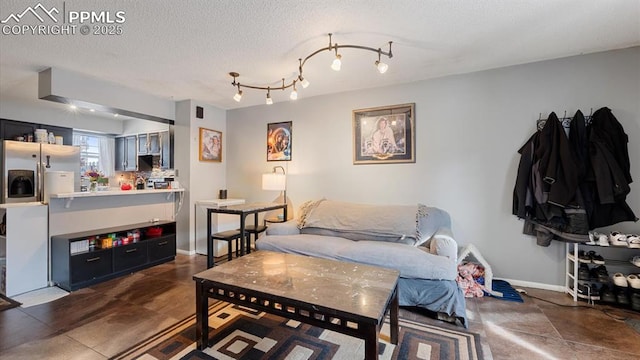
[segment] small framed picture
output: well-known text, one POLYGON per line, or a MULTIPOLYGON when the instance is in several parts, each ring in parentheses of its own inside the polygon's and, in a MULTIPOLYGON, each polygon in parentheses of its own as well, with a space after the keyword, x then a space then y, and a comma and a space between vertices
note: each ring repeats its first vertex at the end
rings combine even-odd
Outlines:
POLYGON ((292 158, 292 122, 269 123, 267 126, 267 161, 290 161, 292 158))
POLYGON ((353 110, 353 164, 359 164, 411 163, 415 163, 415 134, 414 103, 363 109, 353 110))
POLYGON ((199 161, 222 162, 222 132, 214 130, 203 128, 199 128, 199 161))

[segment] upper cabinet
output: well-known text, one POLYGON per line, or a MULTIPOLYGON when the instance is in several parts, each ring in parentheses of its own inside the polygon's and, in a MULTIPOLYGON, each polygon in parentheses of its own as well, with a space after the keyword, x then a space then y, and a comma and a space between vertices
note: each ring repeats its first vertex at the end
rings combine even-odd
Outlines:
POLYGON ((137 140, 136 135, 128 135, 130 136, 116 137, 115 140, 115 171, 137 171, 137 157, 136 148, 137 140))
POLYGON ((0 119, 0 139, 5 140, 14 140, 18 137, 22 137, 26 138, 28 134, 33 135, 36 129, 45 129, 49 132, 53 132, 55 136, 63 136, 63 145, 72 145, 73 141, 73 129, 64 127, 40 124, 4 119, 0 119))
POLYGON ((153 132, 155 133, 138 134, 138 155, 160 155, 162 150, 161 147, 161 142, 160 138, 164 132, 153 132))
POLYGON ((160 132, 144 133, 120 137, 116 137, 116 171, 134 171, 139 170, 137 165, 138 157, 151 154, 154 168, 169 169, 171 166, 171 148, 170 135, 169 131, 162 131, 160 132))
POLYGON ((171 169, 171 145, 169 131, 165 131, 160 133, 161 159, 160 165, 162 169, 171 169))

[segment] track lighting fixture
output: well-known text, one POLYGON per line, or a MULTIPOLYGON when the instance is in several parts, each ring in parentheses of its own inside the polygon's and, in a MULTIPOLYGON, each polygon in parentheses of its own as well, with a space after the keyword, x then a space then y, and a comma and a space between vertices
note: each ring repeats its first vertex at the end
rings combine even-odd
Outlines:
POLYGON ((243 93, 239 85, 238 87, 238 91, 234 96, 233 98, 236 102, 240 102, 243 93))
POLYGON ((377 68, 380 74, 384 74, 388 69, 388 65, 385 63, 381 62, 380 55, 381 57, 381 49, 378 49, 378 59, 375 63, 375 65, 377 68))
POLYGON ((270 90, 268 87, 267 91, 268 90, 266 97, 266 104, 269 105, 273 104, 273 101, 270 95, 270 90))
POLYGON ((239 102, 243 96, 242 88, 248 88, 258 90, 267 90, 266 100, 266 104, 272 105, 273 101, 270 95, 270 90, 284 90, 288 88, 292 88, 290 95, 290 100, 296 100, 298 96, 296 85, 297 81, 304 88, 308 87, 310 83, 303 75, 303 67, 308 60, 319 53, 326 51, 335 51, 335 57, 331 65, 332 70, 339 71, 341 68, 341 61, 342 55, 338 53, 338 49, 350 48, 370 51, 378 53, 378 59, 374 63, 379 73, 384 74, 388 69, 389 65, 381 61, 381 55, 385 55, 389 58, 393 57, 391 47, 393 42, 389 41, 389 49, 387 53, 380 48, 375 48, 357 45, 340 45, 332 43, 332 34, 329 32, 329 46, 318 49, 303 59, 299 58, 299 68, 298 76, 286 85, 284 77, 282 80, 282 86, 278 87, 262 86, 241 84, 237 80, 239 73, 233 71, 228 74, 234 78, 232 84, 238 90, 233 99, 239 102))
POLYGON ((341 57, 342 57, 337 51, 337 47, 338 45, 336 43, 335 52, 335 58, 332 63, 331 66, 332 70, 336 71, 340 71, 341 67, 341 57))

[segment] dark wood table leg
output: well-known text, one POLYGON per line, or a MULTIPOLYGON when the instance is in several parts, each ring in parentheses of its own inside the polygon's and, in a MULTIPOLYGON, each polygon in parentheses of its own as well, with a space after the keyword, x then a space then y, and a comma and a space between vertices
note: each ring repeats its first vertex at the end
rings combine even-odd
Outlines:
POLYGON ((196 329, 197 349, 202 350, 208 346, 209 329, 208 328, 208 298, 206 288, 203 281, 196 281, 196 329))
POLYGON ((378 345, 378 330, 377 326, 373 325, 367 325, 359 324, 359 326, 364 326, 363 331, 366 335, 364 339, 365 341, 365 360, 374 360, 378 359, 378 353, 379 349, 378 345))
POLYGON ((246 222, 246 218, 244 214, 243 214, 241 215, 240 216, 240 239, 241 253, 240 251, 241 256, 245 255, 245 242, 246 242, 245 238, 246 234, 245 230, 246 222))
POLYGON ((213 249, 214 244, 213 243, 211 231, 211 216, 212 214, 211 209, 207 209, 207 240, 206 238, 207 244, 207 268, 210 268, 214 266, 213 249))
POLYGON ((399 327, 398 320, 399 306, 398 293, 397 284, 394 290, 392 300, 390 306, 390 339, 391 343, 397 345, 398 343, 399 327))

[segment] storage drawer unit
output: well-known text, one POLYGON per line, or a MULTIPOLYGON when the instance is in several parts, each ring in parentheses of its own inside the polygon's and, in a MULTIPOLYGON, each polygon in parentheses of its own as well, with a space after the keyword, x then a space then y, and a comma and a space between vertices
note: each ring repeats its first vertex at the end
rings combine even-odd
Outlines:
POLYGON ((147 240, 149 262, 153 262, 163 260, 169 258, 173 258, 176 253, 176 244, 175 235, 171 235, 167 236, 163 236, 155 239, 151 239, 147 240))
POLYGON ((96 251, 72 255, 70 260, 71 276, 71 283, 80 283, 105 276, 113 272, 113 259, 112 252, 108 249, 96 251))
POLYGON ((116 272, 135 268, 144 265, 147 261, 147 245, 145 241, 124 246, 120 246, 112 249, 114 257, 114 271, 116 272))
POLYGON ((155 223, 145 223, 53 236, 51 239, 52 279, 55 284, 66 290, 71 291, 149 267, 173 260, 176 254, 176 223, 172 221, 162 221, 155 223), (108 248, 109 241, 103 242, 96 239, 96 247, 90 247, 88 239, 94 238, 105 239, 111 234, 120 239, 136 230, 140 233, 139 241, 108 248), (162 229, 162 236, 158 237, 146 236, 147 230, 152 227, 158 227, 162 229))

